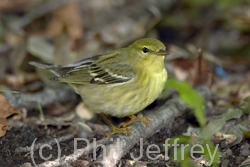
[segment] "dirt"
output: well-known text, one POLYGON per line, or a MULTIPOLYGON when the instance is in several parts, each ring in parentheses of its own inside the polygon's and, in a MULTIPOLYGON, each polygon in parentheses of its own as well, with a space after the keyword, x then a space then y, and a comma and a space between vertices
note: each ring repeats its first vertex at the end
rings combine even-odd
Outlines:
MULTIPOLYGON (((21 165, 25 163, 28 164, 34 165, 43 163, 46 158, 49 160, 57 159, 58 156, 57 145, 52 146, 52 148, 46 147, 34 151, 34 156, 32 156, 32 152, 30 151, 23 153, 19 151, 20 147, 31 146, 35 140, 35 144, 42 143, 47 143, 63 135, 67 131, 71 131, 71 127, 64 127, 61 129, 51 126, 44 126, 24 125, 26 126, 14 127, 4 136, 0 139, 1 148, 0 153, 0 166, 11 167, 16 167, 21 165), (39 150, 42 150, 43 160, 39 155, 39 150), (31 158, 34 157, 34 160, 31 158)), ((131 151, 120 160, 117 166, 141 166, 145 165, 149 167, 162 167, 166 166, 177 167, 178 163, 172 160, 171 158, 165 157, 165 149, 163 145, 166 139, 176 136, 180 135, 185 132, 189 124, 184 117, 179 117, 181 118, 176 119, 175 123, 172 129, 165 128, 156 133, 155 135, 148 139, 143 139, 142 143, 136 144, 131 151), (155 144, 159 146, 160 150, 160 154, 151 154, 150 157, 155 157, 158 155, 162 155, 156 160, 150 160, 146 154, 146 150, 150 144, 155 144), (130 156, 139 157, 142 153, 142 157, 138 161, 134 161, 130 156), (143 152, 140 152, 140 147, 143 147, 143 152)), ((246 159, 249 154, 245 148, 249 148, 249 141, 247 140, 243 142, 230 148, 220 143, 220 150, 226 154, 222 154, 221 162, 221 166, 226 166, 231 167, 236 166, 240 164, 246 159)), ((74 151, 74 138, 66 141, 60 142, 61 156, 72 154, 74 151)), ((82 165, 84 161, 88 166, 93 159, 93 153, 90 154, 81 158, 81 163, 76 163, 79 161, 75 161, 72 165, 77 167, 82 165)), ((86 146, 84 142, 77 142, 77 148, 81 148, 86 146)), ((171 150, 169 150, 168 155, 170 155, 171 150)), ((97 153, 97 156, 100 151, 100 149, 97 153)))

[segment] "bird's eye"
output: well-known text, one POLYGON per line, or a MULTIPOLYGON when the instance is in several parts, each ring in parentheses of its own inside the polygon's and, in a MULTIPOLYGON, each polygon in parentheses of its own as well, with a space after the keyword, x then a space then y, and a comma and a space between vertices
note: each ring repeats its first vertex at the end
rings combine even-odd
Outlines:
POLYGON ((143 50, 144 54, 145 53, 149 52, 148 48, 144 47, 143 50))

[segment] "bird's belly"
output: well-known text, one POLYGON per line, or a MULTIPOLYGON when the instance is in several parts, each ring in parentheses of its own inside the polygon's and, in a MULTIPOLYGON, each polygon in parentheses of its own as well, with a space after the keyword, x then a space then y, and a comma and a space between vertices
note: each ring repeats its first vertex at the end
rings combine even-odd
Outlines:
POLYGON ((77 88, 79 92, 82 96, 84 103, 90 107, 93 111, 98 113, 102 113, 116 117, 124 117, 138 113, 154 101, 159 95, 163 90, 167 75, 160 75, 162 76, 157 76, 148 80, 146 84, 148 86, 143 86, 142 83, 135 81, 120 85, 107 87, 108 86, 102 85, 79 85, 77 88), (78 88, 80 86, 83 88, 78 88))

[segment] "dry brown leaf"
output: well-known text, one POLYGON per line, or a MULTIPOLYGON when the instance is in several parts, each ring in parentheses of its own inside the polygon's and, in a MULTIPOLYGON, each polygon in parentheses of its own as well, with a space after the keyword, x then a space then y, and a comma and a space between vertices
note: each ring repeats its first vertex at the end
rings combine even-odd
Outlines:
POLYGON ((31 1, 29 0, 10 0, 12 1, 8 0, 1 0, 0 3, 0 11, 24 11, 27 6, 27 4, 31 1))
POLYGON ((199 57, 195 60, 194 64, 194 68, 192 73, 194 74, 194 80, 193 85, 195 86, 199 85, 203 85, 210 86, 210 85, 212 81, 212 74, 202 54, 202 52, 200 49, 199 53, 199 57))
POLYGON ((6 134, 7 126, 7 120, 4 118, 0 118, 0 137, 4 136, 6 134))
POLYGON ((201 53, 200 54, 195 60, 180 58, 179 58, 174 61, 174 72, 177 78, 181 80, 185 80, 194 86, 201 85, 205 85, 209 86, 211 84, 212 80, 212 74, 207 65, 206 61, 203 57, 201 53))
POLYGON ((20 114, 22 113, 18 110, 12 107, 4 96, 0 94, 0 107, 1 105, 0 112, 0 118, 6 118, 11 115, 14 114, 20 114))
POLYGON ((83 31, 81 14, 78 3, 76 2, 71 2, 64 6, 60 8, 59 8, 53 12, 53 17, 47 28, 46 33, 47 36, 55 36, 61 34, 64 29, 67 31, 71 39, 71 47, 74 48, 76 44, 76 42, 82 38, 83 36, 83 31))
POLYGON ((20 114, 22 113, 18 110, 12 107, 4 96, 0 94, 0 107, 1 105, 0 112, 0 137, 5 135, 6 134, 6 130, 8 130, 7 122, 6 118, 11 115, 14 114, 20 114))

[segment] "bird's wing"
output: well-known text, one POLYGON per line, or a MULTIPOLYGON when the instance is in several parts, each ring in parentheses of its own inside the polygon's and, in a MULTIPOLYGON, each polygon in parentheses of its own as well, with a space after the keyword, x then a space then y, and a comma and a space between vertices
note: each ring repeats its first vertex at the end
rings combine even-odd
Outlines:
POLYGON ((75 63, 63 66, 59 65, 55 65, 50 63, 36 62, 32 61, 28 63, 33 66, 44 69, 49 70, 56 75, 55 79, 57 79, 57 80, 65 75, 67 75, 68 72, 75 69, 76 67, 81 66, 86 66, 91 64, 97 59, 99 55, 93 57, 92 58, 88 58, 75 63))
POLYGON ((56 80, 60 80, 62 82, 78 84, 111 84, 124 83, 133 79, 135 75, 135 70, 127 63, 125 63, 119 59, 117 59, 115 55, 114 56, 108 57, 102 56, 104 57, 96 57, 88 59, 83 62, 77 62, 76 64, 72 64, 67 66, 60 67, 63 68, 70 68, 70 70, 66 73, 65 74, 55 78, 56 80))

